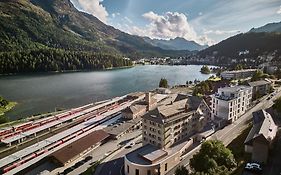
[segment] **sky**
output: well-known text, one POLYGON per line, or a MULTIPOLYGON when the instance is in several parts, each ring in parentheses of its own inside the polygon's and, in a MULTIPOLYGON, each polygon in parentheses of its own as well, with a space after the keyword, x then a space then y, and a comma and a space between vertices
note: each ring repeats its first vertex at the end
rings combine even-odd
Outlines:
POLYGON ((207 44, 210 45, 217 43, 231 36, 249 31, 253 27, 257 28, 268 23, 281 21, 281 0, 71 0, 75 7, 79 10, 94 15, 103 22, 114 27, 130 34, 160 39, 169 39, 179 37, 194 41, 203 45, 207 44))

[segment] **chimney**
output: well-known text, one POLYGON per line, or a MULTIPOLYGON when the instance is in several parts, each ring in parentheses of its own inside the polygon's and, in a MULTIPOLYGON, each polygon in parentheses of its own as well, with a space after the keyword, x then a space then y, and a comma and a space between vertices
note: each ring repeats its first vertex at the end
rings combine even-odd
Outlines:
POLYGON ((151 93, 149 92, 147 92, 145 96, 145 101, 147 104, 148 105, 152 104, 151 103, 151 93))

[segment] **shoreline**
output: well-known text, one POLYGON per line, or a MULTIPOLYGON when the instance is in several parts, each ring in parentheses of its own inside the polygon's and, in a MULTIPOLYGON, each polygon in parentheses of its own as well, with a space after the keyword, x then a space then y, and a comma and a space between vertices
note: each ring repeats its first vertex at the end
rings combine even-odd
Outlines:
POLYGON ((6 117, 5 114, 6 113, 12 110, 13 110, 13 108, 19 103, 15 102, 8 102, 8 104, 4 107, 0 107, 0 117, 5 117, 6 119, 10 119, 6 117))
POLYGON ((106 71, 115 70, 124 69, 133 68, 134 66, 134 65, 132 66, 128 66, 114 67, 102 69, 87 69, 71 70, 55 71, 38 72, 36 72, 14 73, 0 74, 0 77, 10 76, 23 75, 35 75, 52 74, 68 73, 85 72, 91 72, 106 71))
MULTIPOLYGON (((27 117, 14 120, 11 120, 5 123, 0 124, 0 128, 3 128, 9 126, 15 125, 29 121, 35 120, 47 117, 51 115, 55 115, 69 110, 71 109, 63 109, 65 110, 57 111, 52 111, 44 113, 37 115, 32 115, 27 117)), ((192 87, 188 86, 178 85, 176 86, 172 86, 174 87, 169 88, 172 92, 173 93, 178 93, 178 91, 185 91, 187 94, 188 92, 190 93, 193 86, 192 87)), ((115 97, 109 99, 96 102, 92 102, 96 105, 102 103, 103 103, 112 99, 117 98, 115 97)), ((75 106, 77 107, 72 107, 74 108, 78 108, 82 106, 75 106)), ((15 103, 15 105, 13 107, 18 103, 15 102, 9 102, 11 103, 15 103)), ((152 89, 148 91, 155 91, 155 89, 152 89)), ((140 91, 135 91, 137 92, 132 92, 132 93, 136 93, 140 91)), ((124 96, 131 94, 131 93, 129 93, 124 96)), ((0 113, 0 117, 2 116, 0 113)), ((11 107, 10 111, 12 109, 11 107)))

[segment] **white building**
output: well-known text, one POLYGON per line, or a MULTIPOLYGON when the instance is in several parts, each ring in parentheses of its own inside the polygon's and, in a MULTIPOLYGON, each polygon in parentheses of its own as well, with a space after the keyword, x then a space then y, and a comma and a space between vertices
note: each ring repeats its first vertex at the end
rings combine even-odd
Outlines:
POLYGON ((217 118, 223 119, 226 120, 231 123, 238 119, 238 118, 246 112, 250 105, 250 104, 252 97, 252 87, 248 86, 236 86, 234 87, 228 87, 220 88, 218 89, 218 93, 212 95, 211 107, 212 111, 211 113, 212 117, 212 119, 217 118))
POLYGON ((258 69, 244 69, 242 70, 238 70, 228 71, 224 71, 221 73, 221 77, 225 79, 243 79, 252 77, 257 70, 258 69))

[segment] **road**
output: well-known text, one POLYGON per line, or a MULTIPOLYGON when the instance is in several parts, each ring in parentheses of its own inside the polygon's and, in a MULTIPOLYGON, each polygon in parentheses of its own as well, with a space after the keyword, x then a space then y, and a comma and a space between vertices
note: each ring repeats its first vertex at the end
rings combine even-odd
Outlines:
MULTIPOLYGON (((212 140, 210 139, 220 140, 226 145, 227 145, 238 136, 239 136, 242 131, 247 127, 252 117, 252 112, 262 109, 265 109, 270 107, 273 105, 273 101, 279 97, 281 97, 281 91, 279 91, 274 97, 269 100, 267 100, 268 96, 263 97, 260 101, 261 102, 257 104, 248 111, 237 120, 233 123, 220 130, 219 130, 210 137, 207 139, 212 140)), ((130 150, 125 150, 120 152, 120 153, 104 164, 100 175, 115 175, 120 174, 121 169, 123 165, 124 159, 123 159, 125 154, 126 155, 131 150, 135 150, 133 149, 128 149, 130 150)), ((199 151, 200 147, 200 144, 184 156, 184 159, 174 168, 165 175, 173 175, 175 170, 178 166, 187 166, 189 165, 189 161, 193 156, 195 154, 199 151)))
POLYGON ((123 171, 121 170, 124 164, 124 155, 125 155, 130 152, 142 146, 142 145, 143 144, 139 143, 128 149, 123 149, 122 151, 118 153, 114 156, 108 161, 104 163, 103 163, 101 171, 97 174, 102 175, 122 175, 123 173, 123 171))

